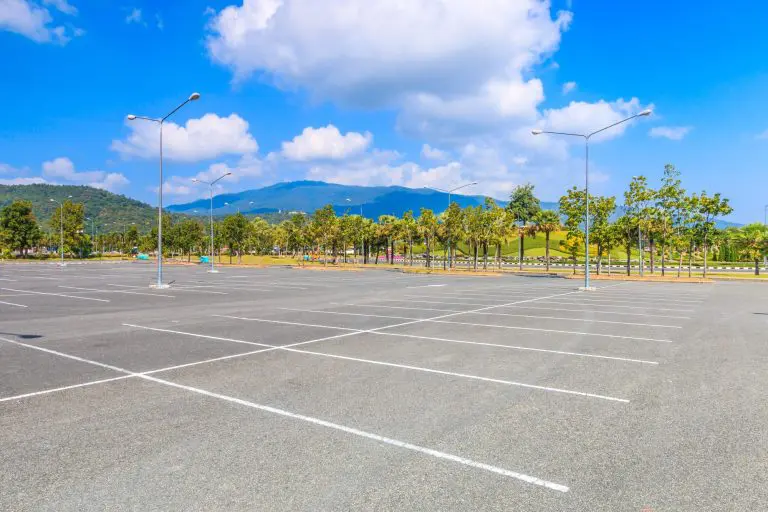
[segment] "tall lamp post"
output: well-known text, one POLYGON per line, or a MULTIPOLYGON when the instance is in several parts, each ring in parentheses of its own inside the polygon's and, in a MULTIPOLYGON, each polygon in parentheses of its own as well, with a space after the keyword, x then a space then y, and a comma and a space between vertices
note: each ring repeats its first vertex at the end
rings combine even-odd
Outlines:
POLYGON ((94 221, 93 217, 86 217, 86 220, 89 220, 91 223, 91 241, 92 241, 91 245, 95 247, 94 225, 94 221))
POLYGON ((626 118, 610 125, 587 134, 569 133, 565 132, 547 131, 539 129, 532 130, 532 135, 549 134, 579 137, 583 138, 585 142, 585 188, 586 204, 585 227, 585 284, 582 291, 590 291, 595 290, 590 287, 590 260, 589 237, 589 141, 591 137, 597 134, 638 117, 647 116, 653 112, 649 109, 645 109, 637 114, 626 118))
POLYGON ((214 266, 214 235, 213 212, 213 188, 216 183, 223 178, 232 174, 231 172, 227 172, 215 180, 208 182, 197 179, 191 180, 195 183, 205 184, 209 186, 210 204, 210 268, 208 272, 213 273, 218 273, 214 266))
MULTIPOLYGON (((479 182, 471 182, 452 188, 453 189, 446 190, 436 187, 424 187, 424 188, 436 190, 448 194, 448 208, 450 208, 451 202, 451 194, 456 191, 469 186, 477 185, 479 182)), ((448 268, 451 269, 452 267, 452 245, 451 234, 449 230, 448 237, 448 268)))
POLYGON ((200 93, 194 92, 182 103, 162 118, 153 118, 131 114, 127 116, 127 119, 132 121, 138 119, 150 121, 158 123, 160 128, 159 141, 159 187, 158 192, 159 198, 158 203, 158 247, 157 270, 157 282, 150 287, 159 288, 168 288, 169 284, 164 284, 162 278, 162 223, 163 187, 163 139, 162 135, 164 122, 172 115, 184 106, 191 101, 197 101, 200 97, 200 93))
MULTIPOLYGON (((50 197, 49 201, 58 204, 60 208, 60 248, 61 260, 60 265, 64 267, 64 242, 63 219, 63 203, 56 200, 50 197)), ((68 199, 70 199, 73 197, 69 194, 68 199)))

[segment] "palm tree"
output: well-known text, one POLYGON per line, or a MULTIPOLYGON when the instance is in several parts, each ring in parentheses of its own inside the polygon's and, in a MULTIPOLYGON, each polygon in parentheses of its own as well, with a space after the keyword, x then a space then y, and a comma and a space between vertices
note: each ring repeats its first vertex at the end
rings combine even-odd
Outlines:
POLYGON ((433 242, 434 237, 437 230, 437 218, 431 209, 421 208, 418 220, 419 233, 424 240, 426 248, 426 266, 429 267, 431 266, 430 260, 431 256, 431 245, 433 242))
POLYGON ((742 228, 735 237, 736 244, 739 251, 744 257, 754 261, 755 267, 755 275, 759 275, 760 269, 759 264, 762 257, 768 253, 768 227, 760 223, 753 223, 742 228))
POLYGON ((546 270, 550 271, 550 237, 552 232, 557 231, 561 229, 560 217, 554 210, 540 210, 533 219, 534 226, 536 231, 545 233, 545 254, 546 270))

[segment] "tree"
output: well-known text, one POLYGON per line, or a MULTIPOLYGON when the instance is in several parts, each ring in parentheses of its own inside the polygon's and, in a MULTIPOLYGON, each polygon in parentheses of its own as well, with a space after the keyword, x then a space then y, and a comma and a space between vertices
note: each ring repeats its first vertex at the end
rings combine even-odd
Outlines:
POLYGON ((315 243, 322 248, 324 265, 327 265, 327 252, 328 246, 332 244, 333 240, 337 237, 338 221, 332 205, 329 204, 315 211, 311 223, 311 229, 312 237, 315 243))
POLYGON ((0 212, 0 237, 2 244, 13 251, 17 251, 26 259, 29 249, 35 246, 41 238, 42 234, 32 210, 32 202, 16 200, 9 205, 3 208, 0 212))
POLYGON ((412 210, 407 210, 403 216, 403 234, 408 245, 409 261, 409 265, 413 267, 413 245, 418 240, 419 232, 419 227, 416 219, 414 219, 412 210))
POLYGON ((277 227, 271 227, 267 221, 260 217, 255 217, 250 223, 250 228, 248 231, 248 240, 247 244, 249 248, 257 254, 263 255, 271 252, 276 241, 275 235, 283 228, 277 227))
POLYGON ((464 238, 465 213, 457 202, 451 202, 447 209, 441 215, 446 232, 448 241, 449 260, 451 267, 455 266, 456 242, 464 238))
POLYGON ((545 234, 545 258, 546 270, 550 271, 550 239, 551 233, 561 229, 560 217, 559 217, 558 213, 552 210, 541 210, 533 219, 537 232, 541 232, 545 234))
POLYGON ((760 269, 760 261, 764 256, 768 255, 768 227, 760 223, 754 223, 743 227, 737 232, 735 240, 737 248, 742 256, 754 262, 755 266, 755 275, 759 275, 760 269))
POLYGON ((566 195, 562 196, 559 201, 559 210, 560 214, 565 216, 566 240, 564 244, 561 241, 561 246, 565 247, 566 251, 571 255, 574 260, 574 274, 576 264, 575 259, 579 249, 574 244, 579 240, 585 240, 585 234, 583 230, 583 225, 586 214, 586 196, 584 190, 573 187, 567 191, 566 195))
POLYGON ((637 223, 635 218, 629 215, 625 214, 616 221, 613 234, 617 243, 623 246, 626 252, 626 273, 629 277, 631 273, 631 253, 635 240, 635 234, 637 231, 637 223))
POLYGON ((526 224, 532 220, 541 209, 540 200, 533 195, 534 185, 530 184, 518 186, 512 191, 507 209, 512 213, 523 228, 519 230, 520 246, 519 252, 520 258, 519 267, 522 271, 523 266, 525 230, 526 224))
POLYGON ((236 250, 238 258, 238 264, 242 263, 242 251, 249 237, 250 225, 246 217, 241 213, 236 213, 238 214, 226 216, 221 225, 222 237, 229 249, 229 253, 230 265, 232 262, 232 252, 236 250))
POLYGON ((205 237, 205 232, 203 224, 196 220, 187 218, 180 221, 172 226, 170 234, 173 241, 174 248, 178 250, 182 257, 186 252, 187 256, 187 261, 191 261, 191 254, 194 249, 201 246, 205 237))
POLYGON ((61 230, 62 216, 62 208, 63 214, 64 252, 72 254, 76 252, 82 253, 86 240, 84 233, 84 205, 81 203, 76 203, 67 200, 62 203, 61 206, 57 206, 50 219, 50 224, 57 231, 61 230))
POLYGON ((419 233, 424 240, 426 248, 426 266, 431 268, 431 246, 435 237, 437 229, 437 218, 432 210, 422 207, 420 211, 420 215, 418 219, 418 223, 419 233))
MULTIPOLYGON (((629 188, 624 194, 624 207, 626 215, 634 219, 638 232, 638 240, 641 239, 643 230, 650 230, 652 213, 651 206, 652 202, 655 198, 656 192, 652 189, 648 187, 646 176, 635 176, 629 184, 629 188)), ((640 243, 639 248, 640 267, 642 270, 644 259, 644 255, 640 243)), ((649 241, 653 240, 649 236, 649 241)))
POLYGON ((661 255, 661 274, 665 276, 666 252, 669 239, 682 224, 684 220, 685 196, 685 190, 681 187, 680 172, 671 164, 666 164, 664 170, 661 185, 656 194, 656 216, 655 223, 659 232, 662 244, 661 255))
POLYGON ((729 214, 734 210, 729 204, 729 200, 725 198, 721 198, 721 194, 717 193, 709 197, 706 192, 702 192, 698 199, 698 212, 700 215, 700 219, 696 226, 698 234, 701 238, 704 252, 704 277, 707 278, 707 258, 709 246, 712 237, 716 230, 715 219, 720 216, 724 216, 729 214))
POLYGON ((597 249, 596 253, 597 257, 596 268, 598 276, 601 272, 602 262, 602 257, 606 250, 607 245, 609 245, 612 237, 610 218, 616 210, 616 201, 615 197, 607 197, 599 196, 597 197, 590 197, 590 241, 596 245, 597 249))

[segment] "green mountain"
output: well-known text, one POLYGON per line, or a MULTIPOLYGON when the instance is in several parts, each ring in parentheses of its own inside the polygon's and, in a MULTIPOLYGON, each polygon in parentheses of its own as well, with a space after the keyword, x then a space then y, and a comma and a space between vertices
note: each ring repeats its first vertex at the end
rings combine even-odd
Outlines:
MULTIPOLYGON (((117 194, 87 186, 33 184, 29 185, 0 185, 0 208, 18 199, 32 202, 34 214, 43 226, 47 226, 58 205, 50 200, 52 198, 61 202, 66 200, 71 196, 71 201, 85 204, 85 215, 94 219, 94 227, 100 231, 121 231, 124 225, 135 223, 140 232, 148 231, 157 220, 157 210, 148 204, 117 194)), ((90 231, 91 223, 86 220, 86 230, 90 231)))

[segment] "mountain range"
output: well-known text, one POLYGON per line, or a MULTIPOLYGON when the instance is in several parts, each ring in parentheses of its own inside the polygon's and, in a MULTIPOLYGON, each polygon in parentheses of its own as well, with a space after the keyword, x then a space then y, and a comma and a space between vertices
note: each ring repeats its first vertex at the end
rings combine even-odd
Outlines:
MULTIPOLYGON (((317 181, 297 181, 279 183, 262 188, 218 195, 213 198, 213 215, 223 215, 239 211, 245 214, 256 214, 298 211, 309 213, 328 204, 332 204, 339 215, 347 211, 357 215, 362 210, 364 217, 376 219, 381 215, 388 214, 400 216, 411 209, 417 217, 421 207, 432 209, 438 214, 448 206, 448 194, 428 188, 414 189, 398 186, 357 186, 336 184, 317 181)), ((201 199, 188 203, 168 206, 169 211, 193 215, 207 215, 210 208, 210 199, 201 199)), ((485 200, 485 196, 451 194, 451 201, 458 203, 462 207, 481 205, 485 200)), ((542 202, 542 209, 557 209, 557 203, 542 202)), ((504 205, 507 201, 496 199, 499 204, 504 205)))

